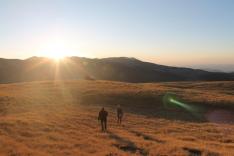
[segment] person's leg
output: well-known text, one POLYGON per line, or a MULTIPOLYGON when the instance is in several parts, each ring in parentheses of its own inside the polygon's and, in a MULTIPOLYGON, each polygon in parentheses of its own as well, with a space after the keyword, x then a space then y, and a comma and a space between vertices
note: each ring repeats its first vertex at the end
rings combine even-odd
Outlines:
POLYGON ((107 129, 107 120, 105 120, 104 124, 105 122, 105 132, 107 129))
POLYGON ((101 122, 102 131, 104 131, 104 121, 102 119, 101 122))

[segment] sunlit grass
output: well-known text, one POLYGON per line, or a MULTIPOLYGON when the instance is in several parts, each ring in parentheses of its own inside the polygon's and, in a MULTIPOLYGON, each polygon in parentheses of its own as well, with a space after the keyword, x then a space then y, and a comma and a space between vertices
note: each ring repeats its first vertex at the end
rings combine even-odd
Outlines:
MULTIPOLYGON (((171 155, 171 153, 178 155, 192 155, 190 151, 197 151, 202 153, 202 155, 233 155, 234 151, 234 129, 233 125, 208 123, 198 123, 182 120, 178 121, 174 120, 178 116, 182 116, 185 120, 187 116, 179 112, 170 119, 150 117, 143 115, 139 115, 140 111, 147 112, 147 106, 156 114, 160 114, 162 96, 166 93, 172 91, 179 97, 190 97, 190 102, 185 105, 198 101, 197 95, 205 105, 213 105, 208 98, 223 97, 215 99, 220 102, 225 99, 230 105, 234 100, 224 93, 234 87, 234 82, 217 82, 216 85, 212 83, 201 83, 197 86, 192 82, 188 90, 178 88, 185 84, 176 83, 177 87, 171 87, 175 84, 133 84, 105 81, 47 81, 45 82, 37 82, 0 85, 0 136, 1 140, 0 153, 2 155, 16 154, 21 155, 91 155, 106 155, 110 154, 125 155, 137 155, 137 152, 146 153, 149 155, 171 155), (97 119, 97 113, 102 106, 105 106, 109 113, 108 126, 109 124, 109 133, 104 134, 100 132, 100 128, 97 119), (117 126, 116 121, 115 107, 119 104, 124 107, 125 114, 123 126, 117 126), (220 83, 229 83, 222 88, 218 87, 220 83), (203 92, 209 89, 209 84, 213 90, 203 92), (154 98, 153 105, 149 99, 154 98), (130 108, 131 113, 127 112, 130 108), (195 92, 194 96, 190 95, 195 92), (204 99, 207 100, 205 104, 204 99)), ((170 102, 178 104, 182 106, 182 102, 177 99, 169 99, 170 102)), ((169 110, 166 115, 170 115, 174 110, 169 110)))

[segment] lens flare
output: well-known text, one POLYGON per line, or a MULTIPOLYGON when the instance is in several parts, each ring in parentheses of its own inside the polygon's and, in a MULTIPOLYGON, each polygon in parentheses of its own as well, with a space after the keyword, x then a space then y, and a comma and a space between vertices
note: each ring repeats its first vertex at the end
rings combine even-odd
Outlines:
POLYGON ((193 106, 195 105, 188 104, 179 99, 175 93, 166 93, 163 98, 163 103, 165 108, 168 109, 174 110, 177 109, 175 110, 181 109, 186 111, 187 112, 188 112, 193 116, 199 119, 201 119, 202 118, 201 113, 198 112, 202 111, 197 107, 193 106))
POLYGON ((191 106, 187 105, 188 104, 183 103, 171 98, 172 99, 169 99, 170 102, 179 106, 189 111, 193 111, 192 110, 191 106))

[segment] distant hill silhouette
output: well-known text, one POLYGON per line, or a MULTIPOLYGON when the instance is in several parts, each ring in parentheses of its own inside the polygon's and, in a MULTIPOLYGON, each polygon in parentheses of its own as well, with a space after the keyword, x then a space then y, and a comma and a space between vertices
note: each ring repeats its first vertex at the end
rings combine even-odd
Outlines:
POLYGON ((32 57, 26 60, 10 59, 0 59, 0 83, 26 82, 27 81, 54 80, 70 80, 77 79, 100 80, 107 80, 129 82, 159 82, 166 81, 164 82, 173 81, 224 81, 234 80, 234 73, 208 72, 208 71, 186 68, 182 68, 160 65, 152 63, 146 62, 141 61, 134 58, 129 58, 123 57, 113 58, 93 59, 77 57, 70 57, 66 58, 58 63, 48 58, 38 57, 32 57))

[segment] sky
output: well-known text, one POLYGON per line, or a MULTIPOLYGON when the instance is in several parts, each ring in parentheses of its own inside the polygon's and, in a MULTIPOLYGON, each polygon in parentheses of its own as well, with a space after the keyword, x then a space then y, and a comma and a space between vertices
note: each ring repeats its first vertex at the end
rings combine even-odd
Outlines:
POLYGON ((44 56, 48 57, 65 56, 78 56, 96 58, 125 56, 126 57, 134 57, 143 60, 165 65, 180 66, 230 71, 234 71, 234 0, 0 0, 0 58, 14 58, 25 59, 34 56, 44 56))

